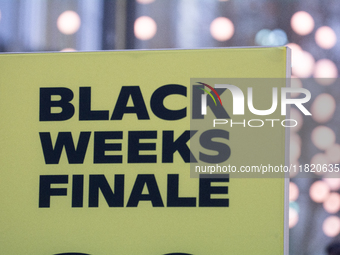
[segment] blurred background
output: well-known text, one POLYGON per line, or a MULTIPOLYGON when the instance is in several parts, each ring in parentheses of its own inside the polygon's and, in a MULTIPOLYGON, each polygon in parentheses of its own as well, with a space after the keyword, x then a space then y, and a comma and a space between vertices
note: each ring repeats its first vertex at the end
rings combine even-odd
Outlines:
MULTIPOLYGON (((296 108, 291 108, 291 118, 298 120, 299 125, 291 130, 291 162, 298 164, 340 164, 340 85, 337 79, 340 62, 340 45, 337 39, 340 35, 340 0, 150 0, 0 0, 0 52, 74 51, 84 51, 130 49, 225 47, 256 46, 277 46, 288 45, 292 50, 292 70, 293 76, 292 87, 305 87, 311 91, 312 99, 306 106, 312 113, 312 117, 305 118, 296 108)), ((338 240, 340 231, 340 178, 330 178, 320 173, 312 178, 301 178, 291 175, 289 220, 290 232, 290 254, 326 254, 325 247, 334 240, 338 240)), ((294 93, 293 97, 301 96, 294 93)))

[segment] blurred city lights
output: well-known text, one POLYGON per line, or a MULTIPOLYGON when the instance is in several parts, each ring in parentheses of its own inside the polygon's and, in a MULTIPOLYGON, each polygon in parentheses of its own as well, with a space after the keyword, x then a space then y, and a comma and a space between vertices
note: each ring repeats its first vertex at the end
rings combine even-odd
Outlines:
POLYGON ((338 75, 338 71, 336 66, 333 61, 332 61, 328 59, 321 59, 316 62, 314 71, 314 75, 313 75, 317 82, 322 85, 328 85, 333 84, 338 75))
POLYGON ((68 35, 76 33, 79 29, 81 24, 81 21, 79 16, 76 12, 72 11, 66 11, 61 14, 60 15, 57 20, 57 26, 60 32, 64 34, 68 35))
POLYGON ((337 236, 340 232, 340 221, 339 217, 335 216, 330 216, 324 220, 323 225, 323 231, 326 236, 333 237, 337 236))
POLYGON ((332 192, 324 202, 323 205, 324 209, 329 213, 333 214, 339 212, 340 208, 340 195, 338 193, 334 192, 332 192))
POLYGON ((258 45, 265 45, 266 43, 266 41, 269 36, 271 32, 271 30, 267 29, 263 29, 259 31, 256 34, 255 39, 255 43, 258 45))
POLYGON ((315 40, 317 44, 317 45, 324 49, 330 49, 334 47, 336 43, 337 39, 336 35, 333 29, 327 26, 323 26, 323 27, 318 28, 315 34, 315 40))
POLYGON ((289 201, 296 201, 299 195, 299 189, 297 185, 293 182, 290 182, 289 185, 289 201))
POLYGON ((321 203, 325 201, 328 197, 330 192, 330 189, 327 184, 323 181, 317 181, 313 183, 310 188, 309 193, 312 200, 317 203, 321 203))
POLYGON ((291 119, 295 119, 297 121, 297 125, 294 127, 290 128, 290 130, 294 132, 298 132, 301 128, 303 124, 303 117, 300 111, 295 108, 291 108, 290 113, 290 117, 291 119))
POLYGON ((142 4, 149 4, 154 2, 156 0, 136 0, 137 3, 142 4))
MULTIPOLYGON (((302 88, 303 86, 301 80, 297 77, 293 75, 291 77, 291 87, 294 88, 302 88)), ((295 97, 299 96, 300 93, 298 92, 296 93, 291 93, 291 97, 295 98, 295 97)))
POLYGON ((287 43, 287 36, 286 32, 281 29, 275 29, 270 33, 269 38, 270 45, 275 46, 279 46, 283 45, 287 43))
POLYGON ((134 33, 136 37, 137 38, 141 40, 148 40, 154 37, 157 31, 157 25, 155 21, 151 18, 147 16, 141 16, 135 20, 134 27, 134 33))
POLYGON ((331 128, 324 126, 318 126, 312 131, 311 138, 313 143, 317 148, 321 150, 325 150, 330 147, 335 143, 336 137, 334 132, 331 128))
POLYGON ((340 163, 340 145, 338 144, 334 144, 328 148, 325 153, 331 164, 332 163, 340 163))
POLYGON ((324 180, 330 188, 331 190, 335 191, 340 189, 340 178, 323 178, 323 182, 324 180))
POLYGON ((292 74, 300 78, 307 78, 311 76, 313 72, 314 68, 315 61, 314 58, 309 52, 305 51, 296 51, 292 54, 294 54, 292 58, 292 74))
POLYGON ((213 38, 219 41, 226 41, 230 39, 231 39, 234 34, 234 25, 230 19, 223 17, 219 17, 215 19, 214 19, 211 24, 210 27, 210 32, 213 38))
POLYGON ((320 123, 324 123, 328 121, 333 117, 336 107, 336 103, 334 97, 331 95, 326 93, 322 93, 317 96, 313 102, 311 108, 312 118, 316 121, 320 123))
POLYGON ((298 216, 298 212, 293 208, 289 207, 289 228, 293 228, 298 222, 299 218, 298 216))
POLYGON ((275 29, 272 31, 268 29, 262 29, 256 34, 255 39, 256 44, 264 46, 279 46, 284 45, 287 41, 287 35, 284 30, 279 29, 275 29))
POLYGON ((294 14, 291 19, 291 26, 294 32, 300 35, 306 35, 312 32, 314 28, 314 20, 312 16, 308 13, 304 11, 299 11, 294 14))

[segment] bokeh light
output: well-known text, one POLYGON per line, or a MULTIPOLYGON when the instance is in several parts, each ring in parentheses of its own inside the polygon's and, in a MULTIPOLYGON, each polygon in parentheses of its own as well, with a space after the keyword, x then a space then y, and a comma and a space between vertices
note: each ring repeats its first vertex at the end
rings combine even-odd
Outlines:
POLYGON ((60 51, 62 52, 70 52, 77 51, 73 48, 65 48, 60 51))
POLYGON ((332 163, 340 163, 340 145, 335 143, 336 144, 334 144, 327 149, 325 153, 331 164, 332 163))
POLYGON ((142 4, 149 4, 154 2, 156 0, 136 0, 137 3, 142 4))
POLYGON ((325 150, 330 147, 335 143, 336 137, 334 132, 331 128, 324 126, 318 126, 312 131, 311 138, 313 143, 317 148, 321 150, 325 150))
POLYGON ((331 190, 336 191, 340 189, 340 178, 323 178, 323 182, 324 180, 330 188, 331 190))
POLYGON ((213 38, 219 41, 226 41, 230 39, 231 39, 234 34, 234 26, 232 22, 232 21, 225 17, 219 17, 215 19, 214 19, 211 24, 210 27, 210 32, 213 38))
POLYGON ((317 96, 313 102, 311 108, 312 118, 316 121, 320 123, 324 123, 328 121, 333 117, 336 107, 336 103, 334 97, 331 95, 326 93, 322 93, 317 96))
POLYGON ((258 45, 266 45, 267 38, 268 38, 271 32, 271 30, 267 29, 262 29, 256 33, 255 38, 255 43, 258 45))
POLYGON ((293 228, 297 224, 299 219, 298 214, 298 213, 295 209, 290 207, 289 210, 289 228, 293 228))
POLYGON ((313 75, 317 82, 322 85, 328 85, 333 84, 338 75, 338 70, 334 62, 328 59, 319 59, 315 64, 314 71, 314 75, 313 75))
POLYGON ((330 189, 327 184, 323 181, 317 181, 313 183, 310 188, 309 193, 312 200, 317 203, 321 203, 325 201, 328 197, 330 192, 330 189))
POLYGON ((296 201, 299 195, 299 189, 297 185, 293 182, 290 182, 289 185, 289 201, 296 201))
POLYGON ((60 15, 57 20, 57 26, 60 32, 64 34, 68 35, 76 33, 79 29, 81 24, 81 20, 79 16, 76 12, 67 10, 69 11, 66 11, 61 14, 60 15))
POLYGON ((270 33, 269 37, 270 45, 273 46, 281 46, 287 43, 287 36, 286 32, 281 29, 275 29, 270 33))
POLYGON ((300 35, 306 35, 312 32, 314 28, 314 20, 312 16, 308 13, 304 11, 299 11, 294 14, 291 19, 291 26, 294 32, 300 35))
POLYGON ((323 231, 326 236, 333 237, 337 236, 340 232, 340 221, 339 217, 335 216, 330 216, 324 220, 323 225, 323 231))
POLYGON ((323 27, 318 28, 315 34, 315 40, 318 46, 324 49, 330 49, 334 47, 336 43, 337 39, 336 35, 333 29, 327 26, 323 26, 323 27))
POLYGON ((325 210, 329 213, 333 214, 339 212, 340 208, 340 195, 338 193, 334 192, 333 192, 329 194, 328 198, 324 201, 323 206, 325 210))
POLYGON ((141 40, 148 40, 154 37, 157 31, 157 25, 155 21, 151 18, 147 16, 141 16, 135 20, 134 27, 134 33, 136 37, 137 38, 141 40))
POLYGON ((272 31, 268 29, 263 29, 256 33, 255 40, 256 44, 264 46, 280 46, 284 45, 287 41, 287 36, 286 32, 281 29, 275 29, 272 31))
POLYGON ((297 51, 301 51, 302 49, 298 44, 294 43, 289 43, 285 46, 287 46, 293 51, 291 52, 297 51))
POLYGON ((314 57, 308 52, 306 51, 296 51, 292 54, 294 54, 292 58, 292 74, 300 78, 307 78, 311 76, 313 72, 315 63, 314 57))

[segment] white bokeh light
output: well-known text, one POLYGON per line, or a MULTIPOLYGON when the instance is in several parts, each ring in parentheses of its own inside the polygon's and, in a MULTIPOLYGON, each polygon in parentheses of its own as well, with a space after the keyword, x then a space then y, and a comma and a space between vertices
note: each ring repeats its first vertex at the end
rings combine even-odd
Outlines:
POLYGON ((76 12, 72 11, 66 11, 59 15, 57 22, 57 26, 60 32, 64 34, 68 35, 76 33, 79 29, 81 24, 81 20, 79 16, 76 12))
POLYGON ((150 17, 146 16, 141 16, 135 20, 134 27, 134 33, 136 37, 137 38, 141 40, 148 40, 154 37, 157 31, 157 25, 155 21, 150 17))
POLYGON ((323 179, 327 184, 330 188, 331 190, 336 191, 340 189, 340 178, 323 178, 323 179))
POLYGON ((231 20, 225 17, 219 17, 215 19, 214 19, 211 24, 210 27, 210 32, 213 38, 219 41, 226 41, 230 39, 231 39, 234 34, 234 25, 231 20))
POLYGON ((324 123, 328 121, 333 117, 336 107, 336 103, 334 97, 331 95, 326 93, 322 93, 317 96, 313 102, 311 108, 312 118, 316 121, 320 123, 324 123))
POLYGON ((324 126, 318 126, 312 131, 311 138, 313 143, 317 148, 321 150, 325 150, 330 147, 335 143, 336 137, 334 132, 331 128, 324 126))
POLYGON ((321 203, 325 201, 328 197, 330 192, 330 189, 327 184, 323 181, 317 181, 313 183, 310 188, 309 193, 312 200, 317 203, 321 203))
POLYGON ((337 236, 340 232, 340 221, 339 217, 335 216, 330 216, 324 220, 323 225, 323 231, 326 236, 333 237, 337 236))
POLYGON ((292 58, 292 74, 300 78, 307 78, 311 76, 313 72, 315 63, 315 59, 314 58, 309 52, 305 51, 295 51, 295 52, 292 58))
POLYGON ((323 205, 324 209, 329 213, 333 214, 339 212, 340 208, 340 195, 338 193, 334 192, 332 192, 324 202, 323 205))
POLYGON ((298 217, 298 213, 295 209, 290 207, 289 210, 289 228, 293 228, 297 224, 299 219, 298 217))
POLYGON ((318 46, 324 49, 330 49, 334 47, 337 41, 337 38, 335 33, 333 29, 327 26, 323 26, 323 27, 318 28, 315 34, 315 40, 318 46))
POLYGON ((328 59, 319 59, 315 64, 314 71, 314 75, 313 75, 317 82, 322 85, 328 85, 333 84, 338 75, 338 70, 334 62, 328 59))
POLYGON ((312 32, 314 28, 314 20, 312 16, 308 13, 304 11, 299 11, 294 14, 291 19, 291 26, 294 32, 300 35, 306 35, 312 32))
POLYGON ((289 185, 289 201, 296 201, 299 195, 299 189, 297 185, 293 182, 290 182, 289 185))

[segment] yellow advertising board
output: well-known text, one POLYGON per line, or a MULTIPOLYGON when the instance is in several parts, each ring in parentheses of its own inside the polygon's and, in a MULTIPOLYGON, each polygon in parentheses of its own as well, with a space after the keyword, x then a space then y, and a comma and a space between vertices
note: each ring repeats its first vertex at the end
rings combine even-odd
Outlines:
MULTIPOLYGON (((232 172, 223 171, 217 178, 202 170, 196 177, 193 173, 200 162, 233 166, 239 168, 244 164, 270 164, 261 161, 264 154, 273 166, 285 165, 287 156, 287 137, 284 127, 268 128, 233 127, 219 125, 219 131, 211 127, 211 132, 193 130, 194 111, 201 110, 205 107, 194 108, 192 96, 197 92, 202 99, 209 94, 207 115, 213 116, 212 121, 226 122, 213 110, 212 103, 217 98, 207 86, 223 83, 223 79, 268 78, 285 78, 289 72, 289 58, 286 47, 272 48, 247 48, 180 50, 6 54, 0 55, 0 117, 1 121, 0 186, 0 254, 19 255, 89 254, 94 255, 153 255, 176 254, 212 255, 227 254, 287 254, 286 178, 262 178, 232 177, 232 172), (225 140, 213 143, 216 132, 225 140), (215 155, 222 155, 222 159, 216 162, 215 155), (216 83, 209 85, 210 79, 216 83)), ((278 108, 273 114, 281 122, 285 117, 278 108)), ((247 107, 241 119, 250 119, 247 107)))

